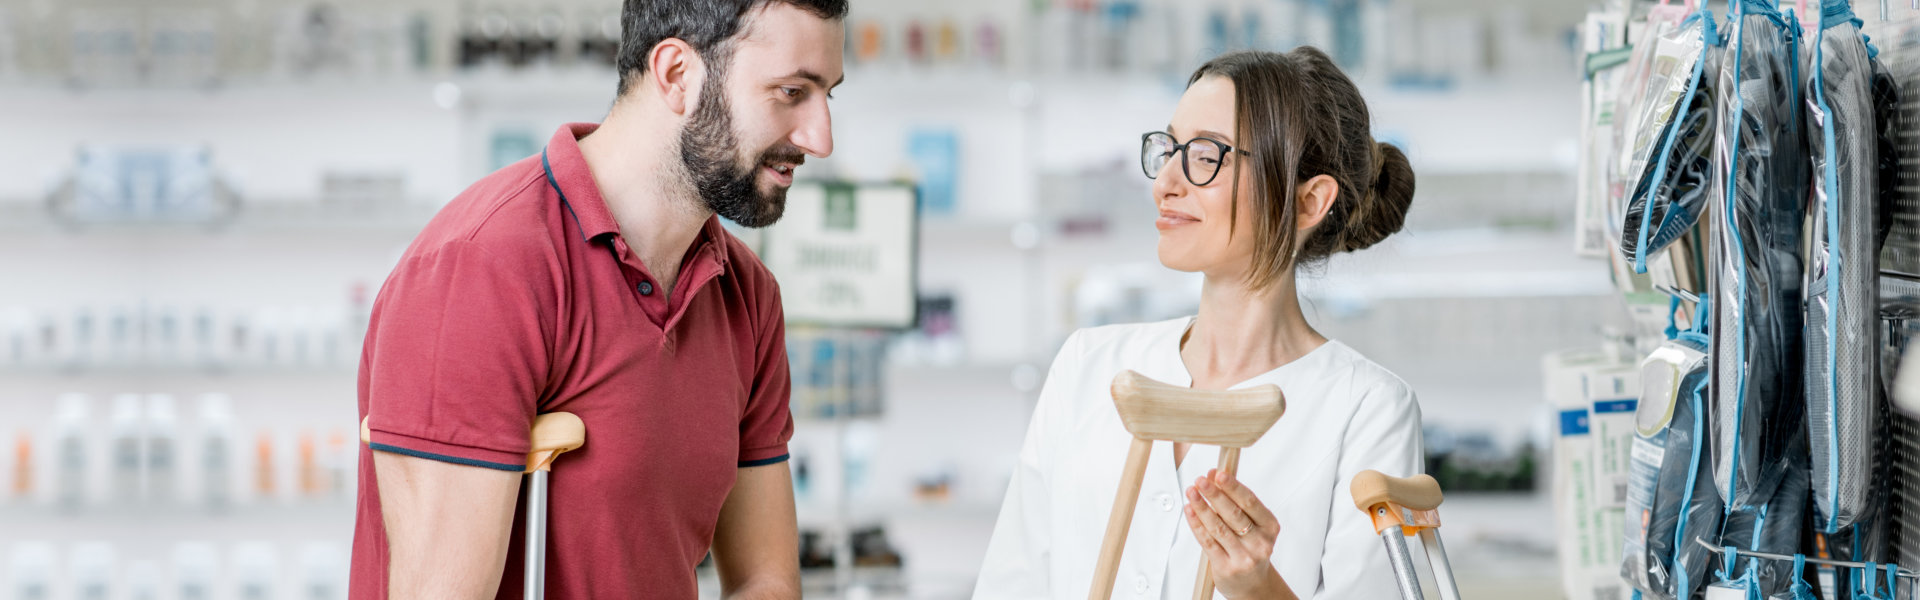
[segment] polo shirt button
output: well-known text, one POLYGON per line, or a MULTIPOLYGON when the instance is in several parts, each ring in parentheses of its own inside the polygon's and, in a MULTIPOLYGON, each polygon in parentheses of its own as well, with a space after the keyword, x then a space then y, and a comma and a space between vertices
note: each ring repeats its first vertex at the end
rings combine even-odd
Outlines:
POLYGON ((644 296, 650 296, 653 291, 653 286, 650 282, 642 281, 636 285, 638 293, 644 296))

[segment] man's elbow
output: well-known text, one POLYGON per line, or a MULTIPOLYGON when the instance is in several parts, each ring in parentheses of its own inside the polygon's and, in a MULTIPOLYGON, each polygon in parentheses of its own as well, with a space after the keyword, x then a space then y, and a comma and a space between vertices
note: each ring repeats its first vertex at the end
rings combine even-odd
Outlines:
POLYGON ((726 600, 798 600, 802 597, 799 578, 796 572, 782 574, 766 573, 743 582, 736 588, 728 591, 723 595, 726 600))

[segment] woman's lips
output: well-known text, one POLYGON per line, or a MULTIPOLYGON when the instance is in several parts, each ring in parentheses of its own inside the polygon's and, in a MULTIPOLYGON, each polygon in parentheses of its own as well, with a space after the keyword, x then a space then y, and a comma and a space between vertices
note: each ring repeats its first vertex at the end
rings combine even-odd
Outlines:
POLYGON ((1199 222, 1199 220, 1187 215, 1181 213, 1166 211, 1162 211, 1155 223, 1156 227, 1162 231, 1199 222))

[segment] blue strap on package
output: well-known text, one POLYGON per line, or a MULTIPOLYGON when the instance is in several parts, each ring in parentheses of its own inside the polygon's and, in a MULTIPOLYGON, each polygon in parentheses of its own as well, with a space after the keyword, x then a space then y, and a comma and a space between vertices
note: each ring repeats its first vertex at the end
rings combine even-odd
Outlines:
POLYGON ((1710 262, 1716 284, 1712 371, 1715 421, 1714 481, 1728 512, 1752 507, 1771 497, 1781 478, 1794 437, 1805 437, 1802 373, 1803 334, 1801 240, 1810 163, 1805 150, 1798 71, 1799 24, 1764 0, 1741 0, 1736 2, 1717 92, 1722 110, 1716 140, 1716 176, 1726 192, 1721 210, 1711 211, 1715 250, 1710 262))
POLYGON ((1889 599, 1895 599, 1898 594, 1898 580, 1899 566, 1896 564, 1887 564, 1887 590, 1889 599))
POLYGON ((1863 586, 1862 595, 1864 600, 1890 600, 1889 595, 1882 595, 1879 588, 1879 566, 1876 562, 1867 561, 1864 571, 1860 573, 1863 586))
POLYGON ((1878 216, 1879 144, 1873 88, 1874 54, 1847 2, 1824 2, 1806 87, 1811 96, 1808 125, 1814 177, 1809 249, 1806 273, 1805 383, 1817 530, 1832 534, 1856 521, 1869 505, 1877 396, 1880 390, 1878 351, 1878 216))
POLYGON ((1795 553, 1793 563, 1793 582, 1786 594, 1772 597, 1778 600, 1817 600, 1817 596, 1813 587, 1804 579, 1805 565, 1805 555, 1795 553))

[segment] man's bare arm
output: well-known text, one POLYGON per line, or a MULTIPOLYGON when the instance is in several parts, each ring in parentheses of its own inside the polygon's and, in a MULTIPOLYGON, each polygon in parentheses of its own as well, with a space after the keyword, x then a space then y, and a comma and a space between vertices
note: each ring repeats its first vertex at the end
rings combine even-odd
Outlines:
POLYGON ((386 452, 375 451, 374 465, 389 553, 388 574, 388 597, 397 600, 483 600, 495 598, 500 585, 521 478, 520 473, 456 464, 386 452))
POLYGON ((723 505, 715 534, 713 552, 724 598, 746 600, 797 600, 801 597, 798 558, 798 537, 792 481, 788 463, 739 468, 734 487, 723 505))

